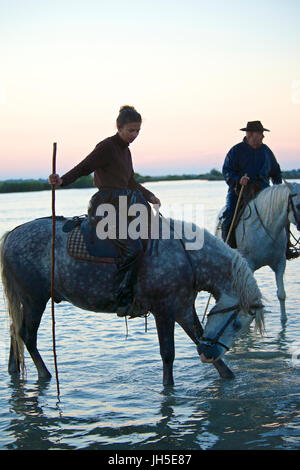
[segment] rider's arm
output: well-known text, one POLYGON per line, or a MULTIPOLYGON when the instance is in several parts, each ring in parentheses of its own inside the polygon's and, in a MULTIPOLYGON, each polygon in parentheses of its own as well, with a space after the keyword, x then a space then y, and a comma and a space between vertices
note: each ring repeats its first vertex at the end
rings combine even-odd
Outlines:
POLYGON ((103 167, 107 165, 109 160, 110 152, 109 144, 105 143, 99 143, 95 148, 88 156, 72 169, 62 176, 62 182, 61 186, 66 186, 72 183, 80 177, 82 176, 86 176, 93 172, 98 168, 103 167))

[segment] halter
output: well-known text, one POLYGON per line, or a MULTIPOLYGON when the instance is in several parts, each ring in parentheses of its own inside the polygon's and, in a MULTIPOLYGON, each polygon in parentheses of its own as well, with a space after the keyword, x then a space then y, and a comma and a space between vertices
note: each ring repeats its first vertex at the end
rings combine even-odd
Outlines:
POLYGON ((296 223, 297 229, 299 232, 300 230, 300 220, 298 216, 297 211, 294 204, 293 197, 297 196, 299 194, 295 193, 291 193, 288 198, 288 206, 287 211, 289 214, 290 206, 296 223))
MULTIPOLYGON (((220 342, 219 339, 222 335, 226 329, 236 318, 241 308, 240 304, 237 304, 230 307, 218 310, 211 309, 213 310, 206 316, 208 317, 213 315, 222 313, 226 313, 232 310, 234 310, 234 311, 225 324, 219 331, 214 339, 207 338, 203 336, 202 339, 203 343, 207 344, 209 346, 218 344, 223 347, 228 351, 229 349, 226 345, 220 342)), ((253 319, 256 315, 256 313, 249 311, 246 313, 251 316, 253 319)), ((262 308, 262 305, 254 305, 250 308, 262 308)))

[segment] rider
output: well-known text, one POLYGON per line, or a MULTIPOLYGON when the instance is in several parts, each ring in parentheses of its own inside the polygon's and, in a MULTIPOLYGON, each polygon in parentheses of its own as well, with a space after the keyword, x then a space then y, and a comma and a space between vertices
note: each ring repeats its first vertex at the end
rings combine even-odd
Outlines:
MULTIPOLYGON (((264 138, 264 131, 270 132, 264 128, 260 121, 251 121, 247 123, 247 127, 239 130, 246 132, 246 135, 241 143, 239 143, 231 148, 225 159, 222 172, 225 180, 229 187, 226 200, 226 207, 223 214, 222 229, 222 237, 225 242, 228 235, 238 198, 238 194, 242 186, 245 186, 250 183, 254 183, 263 189, 269 186, 269 179, 271 178, 273 184, 281 184, 282 180, 281 169, 273 153, 269 147, 262 143, 264 138)), ((288 241, 286 254, 287 260, 296 257, 296 253, 293 252, 288 241)), ((287 229, 288 240, 289 240, 289 225, 287 229)))
MULTIPOLYGON (((98 190, 91 199, 88 212, 90 213, 96 210, 96 204, 115 201, 121 196, 127 196, 128 203, 134 191, 136 200, 149 207, 148 202, 160 206, 160 200, 151 192, 145 188, 135 180, 131 154, 128 146, 135 140, 139 133, 142 121, 141 115, 136 111, 134 107, 126 105, 120 108, 119 114, 116 122, 118 132, 114 135, 105 139, 96 145, 95 149, 84 159, 76 166, 61 177, 57 174, 53 174, 49 176, 49 182, 54 185, 63 187, 69 185, 80 177, 88 175, 94 171, 94 183, 98 190)), ((123 308, 123 315, 127 310, 128 305, 132 301, 133 291, 132 293, 133 269, 128 269, 122 282, 123 287, 119 295, 118 307, 123 308)), ((132 264, 134 258, 128 239, 118 239, 117 242, 122 260, 118 268, 120 272, 132 264)))

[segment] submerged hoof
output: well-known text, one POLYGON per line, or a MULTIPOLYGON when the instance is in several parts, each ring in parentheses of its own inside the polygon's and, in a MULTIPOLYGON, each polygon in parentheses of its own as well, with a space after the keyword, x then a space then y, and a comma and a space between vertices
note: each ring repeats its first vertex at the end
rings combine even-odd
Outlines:
POLYGON ((52 377, 52 376, 49 371, 45 372, 45 371, 43 372, 38 374, 38 380, 41 381, 50 381, 52 377))

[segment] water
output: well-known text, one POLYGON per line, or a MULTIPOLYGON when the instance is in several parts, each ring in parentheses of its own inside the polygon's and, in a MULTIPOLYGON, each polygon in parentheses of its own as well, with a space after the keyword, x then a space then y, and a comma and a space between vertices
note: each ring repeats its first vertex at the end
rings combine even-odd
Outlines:
MULTIPOLYGON (((1 328, 0 333, 0 449, 99 449, 113 450, 254 449, 300 449, 300 397, 299 386, 300 370, 296 355, 292 361, 293 349, 300 340, 299 282, 300 274, 299 260, 288 262, 285 278, 288 319, 284 325, 281 321, 273 273, 266 267, 254 274, 267 301, 266 332, 264 338, 257 335, 252 327, 245 337, 240 339, 226 356, 226 362, 236 375, 235 380, 223 381, 212 366, 201 363, 193 343, 178 326, 175 331, 176 357, 174 365, 175 387, 167 392, 162 385, 162 367, 153 317, 148 318, 147 333, 143 319, 129 320, 129 334, 126 340, 125 320, 113 315, 88 313, 65 302, 56 306, 56 338, 61 398, 57 401, 52 349, 50 301, 44 314, 39 331, 38 344, 42 356, 53 375, 51 383, 43 384, 38 381, 35 367, 26 353, 27 374, 24 380, 13 382, 7 372, 9 337, 9 327, 3 295, 0 295, 1 328)), ((226 187, 223 182, 180 181, 150 183, 145 185, 162 200, 161 212, 166 216, 170 203, 203 203, 205 226, 213 233, 216 216, 225 199, 226 187)), ((0 194, 0 234, 31 219, 51 214, 51 194, 47 192, 0 194)), ((72 216, 85 213, 88 200, 94 190, 90 189, 56 191, 56 215, 72 216)), ((196 307, 201 320, 208 296, 207 293, 199 293, 196 307)))

